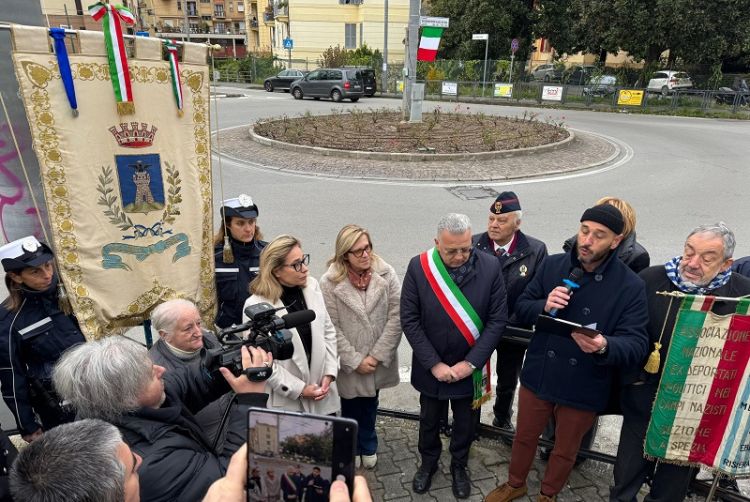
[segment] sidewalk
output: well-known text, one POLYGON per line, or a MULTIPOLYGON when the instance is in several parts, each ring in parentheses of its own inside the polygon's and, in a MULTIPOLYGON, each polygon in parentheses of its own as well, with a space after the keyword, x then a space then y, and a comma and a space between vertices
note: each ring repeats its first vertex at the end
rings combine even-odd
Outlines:
MULTIPOLYGON (((421 495, 413 493, 411 486, 412 479, 419 465, 419 454, 417 449, 418 421, 379 416, 377 426, 379 441, 377 467, 371 471, 363 471, 373 495, 373 501, 443 501, 454 500, 451 487, 450 458, 448 451, 448 438, 442 437, 444 445, 440 468, 433 478, 430 492, 421 495)), ((467 500, 480 501, 497 486, 507 480, 507 470, 510 459, 511 449, 502 442, 483 438, 473 444, 470 455, 469 468, 473 486, 471 497, 467 500)), ((588 461, 573 471, 564 490, 557 497, 558 502, 590 502, 607 501, 610 480, 612 479, 612 466, 600 462, 588 461)), ((516 500, 523 502, 535 502, 546 463, 536 459, 528 479, 529 495, 516 500)))

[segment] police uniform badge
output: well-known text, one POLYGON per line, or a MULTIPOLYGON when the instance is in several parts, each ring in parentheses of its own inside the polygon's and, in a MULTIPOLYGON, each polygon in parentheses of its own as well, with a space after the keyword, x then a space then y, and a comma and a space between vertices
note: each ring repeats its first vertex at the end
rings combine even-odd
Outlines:
POLYGON ((249 195, 245 194, 240 194, 238 197, 239 202, 241 207, 249 207, 253 205, 253 203, 252 199, 249 195))
POLYGON ((35 252, 39 249, 40 245, 36 239, 34 238, 28 238, 22 243, 22 247, 24 251, 31 253, 35 252))
POLYGON ((496 214, 500 214, 502 207, 502 202, 498 200, 494 203, 494 211, 496 214))
POLYGON ((525 265, 521 265, 519 268, 519 273, 520 277, 526 277, 526 276, 528 272, 528 267, 525 265))

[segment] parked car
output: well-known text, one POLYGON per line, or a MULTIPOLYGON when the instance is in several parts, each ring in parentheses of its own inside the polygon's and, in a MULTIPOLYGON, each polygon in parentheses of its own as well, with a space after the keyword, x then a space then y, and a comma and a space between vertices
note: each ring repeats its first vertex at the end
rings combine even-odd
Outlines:
POLYGON ((325 97, 337 102, 343 99, 349 99, 353 102, 357 101, 364 95, 361 71, 356 69, 336 68, 319 68, 309 73, 302 78, 292 83, 290 90, 295 99, 302 99, 306 96, 318 99, 325 97))
POLYGON ((647 88, 647 92, 660 93, 665 96, 676 89, 685 89, 693 87, 693 84, 691 79, 687 73, 680 71, 662 70, 654 73, 648 83, 647 88))
POLYGON ((264 88, 268 93, 278 89, 289 91, 291 84, 304 76, 306 72, 292 69, 282 71, 275 76, 265 79, 264 84, 264 88))
POLYGON ((537 67, 532 73, 532 75, 535 80, 539 80, 547 82, 556 81, 561 81, 563 74, 562 70, 557 68, 554 64, 542 64, 537 67))
POLYGON ((601 75, 590 78, 586 87, 584 87, 583 92, 586 95, 598 96, 600 97, 610 95, 616 91, 617 85, 617 78, 612 75, 601 75))
POLYGON ((372 97, 376 93, 377 87, 377 82, 375 70, 371 68, 367 67, 344 67, 347 69, 354 69, 359 70, 362 78, 364 96, 368 97, 372 97))
POLYGON ((585 65, 581 66, 573 66, 566 71, 564 77, 565 84, 573 85, 582 85, 586 83, 593 74, 597 71, 597 67, 594 65, 585 65))

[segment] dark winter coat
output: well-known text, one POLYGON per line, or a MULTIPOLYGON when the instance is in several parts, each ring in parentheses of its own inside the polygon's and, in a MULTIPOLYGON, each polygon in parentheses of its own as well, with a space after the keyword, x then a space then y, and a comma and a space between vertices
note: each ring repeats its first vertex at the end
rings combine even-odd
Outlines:
POLYGON ((228 264, 223 261, 223 243, 214 247, 215 259, 216 287, 219 306, 215 324, 221 328, 225 328, 235 324, 242 324, 242 310, 246 300, 250 297, 249 286, 250 282, 255 278, 258 272, 260 253, 268 242, 255 240, 249 243, 243 243, 230 237, 230 242, 234 258, 234 263, 228 264))
POLYGON ((9 484, 9 472, 11 467, 17 456, 18 452, 15 446, 11 441, 5 431, 0 430, 0 502, 12 502, 9 484))
POLYGON ((25 302, 18 311, 10 311, 5 306, 0 307, 0 383, 4 401, 13 414, 22 434, 29 434, 39 429, 40 425, 34 414, 32 402, 32 379, 40 383, 48 391, 52 390, 51 376, 54 365, 66 349, 85 341, 75 317, 64 314, 58 307, 57 290, 56 278, 46 291, 20 290, 25 302))
POLYGON ((239 404, 234 404, 228 419, 227 434, 221 451, 215 452, 192 415, 210 400, 216 399, 217 395, 201 395, 197 393, 198 386, 191 382, 186 372, 176 370, 165 374, 165 390, 167 398, 161 408, 142 408, 113 422, 122 433, 124 442, 144 459, 139 472, 141 501, 181 501, 189 502, 202 500, 211 483, 224 475, 231 456, 247 439, 247 412, 249 406, 266 407, 267 394, 243 394, 238 396, 239 404))
POLYGON ((739 259, 735 261, 732 267, 733 272, 737 273, 746 277, 750 277, 750 255, 739 259))
MULTIPOLYGON (((505 331, 508 335, 513 332, 512 327, 531 328, 531 324, 520 324, 513 315, 516 302, 548 254, 546 246, 543 242, 518 230, 515 237, 517 241, 512 253, 508 256, 495 258, 500 262, 507 295, 507 305, 509 321, 505 331)), ((476 248, 496 257, 493 243, 487 232, 473 236, 472 243, 476 248)))
MULTIPOLYGON (((602 355, 584 353, 571 338, 535 331, 528 348, 521 376, 521 383, 541 399, 584 410, 600 411, 605 409, 616 369, 640 364, 646 354, 648 313, 643 281, 613 254, 608 257, 594 272, 586 272, 578 282, 581 286, 573 294, 567 307, 556 314, 558 318, 586 326, 593 325, 607 338, 607 352, 602 355)), ((549 293, 570 275, 572 268, 581 266, 574 249, 568 253, 554 255, 547 258, 516 304, 516 314, 522 322, 534 323, 543 310, 549 293)))
POLYGON ((441 399, 465 398, 473 396, 472 378, 466 378, 454 383, 440 382, 432 375, 431 368, 440 362, 451 366, 465 359, 479 369, 490 357, 497 346, 507 321, 506 294, 499 262, 485 253, 473 251, 476 258, 474 269, 463 281, 460 288, 483 322, 484 329, 477 343, 471 347, 440 304, 425 276, 418 256, 411 259, 402 285, 400 314, 402 329, 412 348, 412 361, 411 382, 416 390, 430 397, 441 399))
MULTIPOLYGON (((661 338, 660 361, 660 368, 657 374, 646 373, 643 369, 648 359, 648 355, 635 367, 628 368, 622 372, 624 385, 640 381, 657 384, 659 380, 671 341, 671 337, 679 308, 680 300, 676 298, 672 300, 672 306, 668 313, 670 297, 655 294, 659 291, 677 291, 677 288, 666 275, 665 267, 661 265, 648 268, 638 275, 645 281, 649 313, 648 333, 649 337, 649 343, 648 354, 654 349, 654 343, 658 341, 664 325, 664 333, 661 338), (665 325, 663 320, 670 314, 665 325)), ((709 295, 728 297, 737 297, 750 294, 750 279, 739 274, 732 273, 728 283, 721 287, 711 291, 709 295)), ((737 303, 717 300, 714 304, 712 310, 715 314, 724 315, 734 313, 737 303)))
MULTIPOLYGON (((638 273, 650 266, 650 257, 647 251, 636 239, 636 233, 633 232, 623 239, 617 249, 617 255, 619 259, 635 272, 638 273)), ((563 249, 566 252, 570 251, 577 242, 577 236, 573 236, 564 242, 563 249)))
MULTIPOLYGON (((181 359, 171 351, 164 341, 160 337, 149 350, 149 356, 154 363, 164 367, 169 371, 181 368, 186 368, 192 373, 194 379, 198 379, 199 375, 205 376, 205 370, 202 363, 204 359, 207 350, 220 348, 221 345, 215 335, 211 331, 203 330, 203 340, 204 346, 200 352, 201 354, 194 359, 187 361, 181 359)), ((208 392, 207 388, 204 392, 208 392)))

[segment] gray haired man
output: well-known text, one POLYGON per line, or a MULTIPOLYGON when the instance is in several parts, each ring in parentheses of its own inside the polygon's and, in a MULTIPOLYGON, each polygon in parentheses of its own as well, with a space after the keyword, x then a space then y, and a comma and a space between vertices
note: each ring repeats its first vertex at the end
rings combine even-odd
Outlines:
POLYGON ((132 451, 122 440, 121 434, 116 427, 100 420, 89 419, 58 426, 47 431, 39 438, 21 451, 10 473, 11 492, 15 500, 29 502, 64 502, 73 500, 107 502, 136 502, 140 500, 138 471, 142 458, 132 451))
MULTIPOLYGON (((649 267, 638 275, 645 281, 649 315, 648 331, 651 349, 656 342, 660 342, 660 366, 657 373, 648 373, 643 370, 646 362, 622 371, 623 384, 621 399, 623 421, 614 471, 614 485, 610 493, 610 501, 633 502, 648 476, 652 479, 650 491, 644 501, 681 502, 685 497, 691 477, 691 468, 663 462, 658 465, 644 458, 643 445, 652 409, 678 311, 679 302, 674 302, 670 309, 670 299, 656 293, 662 291, 678 291, 682 293, 726 297, 737 297, 750 294, 750 279, 731 271, 735 244, 734 233, 722 222, 696 227, 686 238, 683 252, 663 265, 649 267)), ((736 303, 717 300, 713 303, 712 312, 723 315, 733 313, 736 303)))
POLYGON ((466 467, 476 425, 475 410, 486 396, 475 393, 474 380, 489 382, 489 367, 485 367, 501 336, 507 319, 506 294, 500 265, 497 259, 486 253, 475 251, 472 245, 471 224, 467 216, 451 213, 442 218, 438 224, 435 247, 415 257, 410 261, 403 283, 401 298, 401 326, 413 352, 411 382, 420 395, 420 425, 418 446, 422 462, 413 480, 413 490, 418 494, 429 490, 432 476, 437 469, 442 447, 439 434, 440 417, 444 416, 450 403, 455 423, 450 443, 452 484, 453 494, 458 498, 467 498, 472 490, 466 467))

